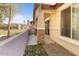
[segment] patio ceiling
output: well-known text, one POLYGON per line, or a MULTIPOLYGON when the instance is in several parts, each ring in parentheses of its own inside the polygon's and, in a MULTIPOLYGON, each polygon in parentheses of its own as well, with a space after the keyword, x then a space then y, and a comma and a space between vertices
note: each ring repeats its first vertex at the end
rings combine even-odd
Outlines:
POLYGON ((43 4, 54 5, 57 3, 43 3, 43 4))
POLYGON ((51 3, 53 4, 40 4, 42 5, 41 8, 44 9, 56 9, 62 5, 64 3, 53 3, 55 4, 51 3))
POLYGON ((48 10, 52 9, 56 9, 62 5, 64 3, 35 3, 34 6, 33 19, 34 21, 35 17, 35 13, 37 8, 41 5, 41 8, 44 9, 50 9, 48 10))
POLYGON ((50 14, 48 13, 44 13, 44 20, 50 16, 50 14))

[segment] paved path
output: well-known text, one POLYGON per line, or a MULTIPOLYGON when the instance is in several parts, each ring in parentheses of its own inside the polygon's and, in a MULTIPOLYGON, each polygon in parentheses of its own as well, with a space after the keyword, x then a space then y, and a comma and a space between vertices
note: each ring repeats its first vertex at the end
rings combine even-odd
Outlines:
POLYGON ((45 35, 45 41, 44 39, 45 43, 46 44, 50 44, 55 42, 51 40, 49 35, 45 35))
MULTIPOLYGON (((1 46, 0 47, 0 56, 22 56, 24 52, 28 38, 28 36, 27 32, 25 32, 23 33, 14 39, 12 40, 10 39, 12 41, 10 41, 5 44, 1 46)), ((9 40, 9 39, 8 39, 8 40, 9 40)))
POLYGON ((28 45, 37 45, 37 35, 36 37, 33 33, 32 35, 30 35, 28 43, 28 45))

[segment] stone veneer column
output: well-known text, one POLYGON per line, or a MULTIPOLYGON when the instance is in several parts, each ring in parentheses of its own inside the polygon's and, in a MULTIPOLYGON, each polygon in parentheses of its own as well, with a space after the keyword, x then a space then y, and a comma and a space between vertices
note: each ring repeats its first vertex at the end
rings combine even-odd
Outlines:
POLYGON ((44 18, 44 14, 41 9, 39 9, 38 16, 37 29, 37 37, 38 43, 44 44, 45 43, 44 41, 45 37, 44 39, 45 33, 45 23, 44 18))
POLYGON ((44 30, 40 29, 38 29, 37 32, 37 39, 39 44, 44 44, 45 43, 44 40, 45 38, 44 37, 45 33, 44 35, 44 30))

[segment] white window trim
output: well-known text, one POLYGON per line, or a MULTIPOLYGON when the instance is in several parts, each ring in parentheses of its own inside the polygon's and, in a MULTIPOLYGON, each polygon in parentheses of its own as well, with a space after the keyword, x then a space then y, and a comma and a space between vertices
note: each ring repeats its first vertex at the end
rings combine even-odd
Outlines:
POLYGON ((72 5, 70 5, 71 9, 71 28, 70 33, 71 31, 70 35, 72 40, 72 5))
POLYGON ((74 39, 72 39, 68 37, 63 36, 59 36, 59 39, 64 40, 62 41, 68 42, 79 47, 79 41, 74 39))

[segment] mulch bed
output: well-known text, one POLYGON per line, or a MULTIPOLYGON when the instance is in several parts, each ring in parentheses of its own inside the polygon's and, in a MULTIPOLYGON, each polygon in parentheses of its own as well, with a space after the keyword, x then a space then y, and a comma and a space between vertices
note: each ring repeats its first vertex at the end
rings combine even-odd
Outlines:
POLYGON ((41 44, 37 44, 39 45, 28 45, 28 48, 27 46, 24 54, 24 56, 47 56, 48 55, 45 50, 41 44))

